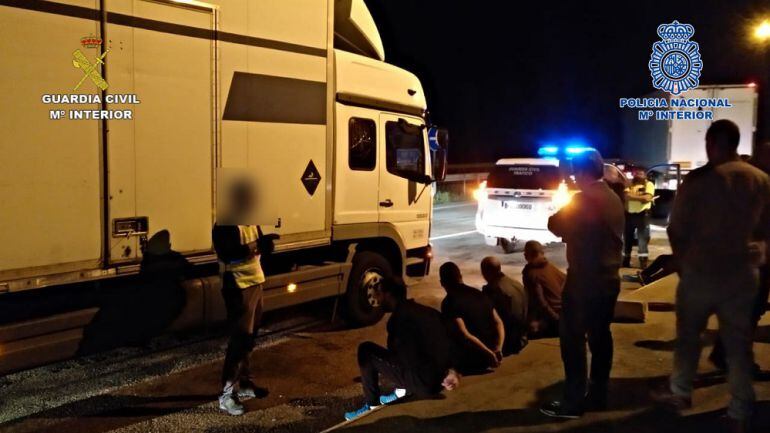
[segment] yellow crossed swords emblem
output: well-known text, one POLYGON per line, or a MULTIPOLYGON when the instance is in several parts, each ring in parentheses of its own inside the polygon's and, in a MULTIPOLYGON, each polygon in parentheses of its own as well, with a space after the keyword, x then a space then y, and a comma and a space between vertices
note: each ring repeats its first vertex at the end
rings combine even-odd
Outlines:
POLYGON ((103 60, 104 58, 110 50, 105 51, 101 56, 96 58, 94 64, 92 65, 82 52, 77 48, 73 53, 73 66, 82 70, 84 75, 80 82, 75 86, 74 91, 77 91, 86 79, 86 78, 90 78, 96 86, 103 90, 107 90, 108 84, 103 78, 97 68, 99 64, 104 64, 103 60))

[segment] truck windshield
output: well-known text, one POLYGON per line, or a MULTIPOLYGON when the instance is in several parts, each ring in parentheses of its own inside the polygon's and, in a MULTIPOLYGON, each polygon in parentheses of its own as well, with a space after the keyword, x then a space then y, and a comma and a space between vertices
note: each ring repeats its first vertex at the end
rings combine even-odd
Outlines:
POLYGON ((500 165, 494 167, 487 179, 487 188, 494 188, 519 189, 538 190, 556 190, 561 182, 564 178, 559 167, 547 165, 500 165))

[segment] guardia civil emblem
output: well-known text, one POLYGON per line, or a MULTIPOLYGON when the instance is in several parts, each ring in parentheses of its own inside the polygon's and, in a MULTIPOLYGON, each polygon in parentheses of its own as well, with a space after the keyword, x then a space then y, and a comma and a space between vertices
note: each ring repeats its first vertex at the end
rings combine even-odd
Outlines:
POLYGON ((676 95, 698 86, 702 67, 702 62, 698 44, 690 39, 694 33, 694 27, 689 24, 682 24, 675 20, 671 23, 658 26, 657 33, 662 41, 655 42, 652 47, 652 54, 648 66, 651 73, 653 87, 660 90, 676 95))

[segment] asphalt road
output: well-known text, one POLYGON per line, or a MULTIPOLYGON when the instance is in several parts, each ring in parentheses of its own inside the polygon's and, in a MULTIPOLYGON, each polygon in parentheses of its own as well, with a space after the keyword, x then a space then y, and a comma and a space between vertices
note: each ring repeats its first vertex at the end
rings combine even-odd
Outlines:
MULTIPOLYGON (((158 345, 155 351, 127 349, 60 363, 0 378, 0 432, 224 432, 319 432, 340 423, 344 411, 357 407, 362 401, 355 358, 357 345, 366 339, 385 344, 384 320, 371 328, 349 329, 340 323, 329 323, 334 302, 322 301, 300 307, 295 314, 313 319, 317 325, 301 331, 281 332, 287 321, 268 318, 267 329, 273 333, 262 341, 251 357, 257 382, 268 390, 267 396, 245 402, 248 412, 242 417, 229 417, 218 410, 216 402, 224 338, 199 338, 186 344, 158 345)), ((582 431, 581 424, 553 423, 539 416, 532 405, 558 388, 562 375, 556 338, 533 341, 523 354, 506 359, 498 373, 464 379, 461 388, 442 400, 401 404, 384 409, 352 425, 342 426, 341 431, 383 432, 440 431, 582 431)), ((645 379, 665 377, 670 367, 670 349, 673 336, 673 313, 654 313, 647 325, 616 325, 616 374, 620 383, 612 402, 619 407, 583 422, 600 427, 589 431, 666 431, 656 427, 657 416, 639 415, 646 403, 645 379)), ((438 266, 449 259, 458 262, 468 284, 479 286, 482 282, 477 263, 486 255, 498 255, 507 274, 519 277, 524 261, 521 253, 504 255, 495 247, 486 246, 481 235, 474 233, 474 204, 461 204, 436 208, 432 234, 435 257, 432 274, 410 289, 410 296, 423 303, 437 307, 443 296, 436 274, 438 266)), ((724 407, 724 385, 717 381, 708 390, 706 412, 724 407)), ((663 233, 654 230, 651 251, 654 256, 669 250, 663 233)), ((558 267, 565 267, 564 246, 552 244, 546 253, 558 267)), ((761 364, 770 354, 770 345, 763 343, 757 353, 761 364)), ((759 392, 760 399, 769 397, 767 386, 759 392)), ((705 398, 696 394, 696 404, 705 398)), ((710 418, 700 418, 708 426, 710 418)))

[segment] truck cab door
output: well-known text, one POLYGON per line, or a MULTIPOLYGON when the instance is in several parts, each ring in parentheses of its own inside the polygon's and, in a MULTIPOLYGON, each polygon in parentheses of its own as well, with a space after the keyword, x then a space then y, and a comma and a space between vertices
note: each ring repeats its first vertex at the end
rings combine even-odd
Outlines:
POLYGON ((431 185, 413 179, 430 176, 429 153, 425 127, 422 119, 415 117, 381 113, 379 125, 380 144, 379 185, 378 193, 379 205, 379 222, 392 224, 400 235, 406 249, 422 247, 428 244, 431 203, 432 198, 431 185))

